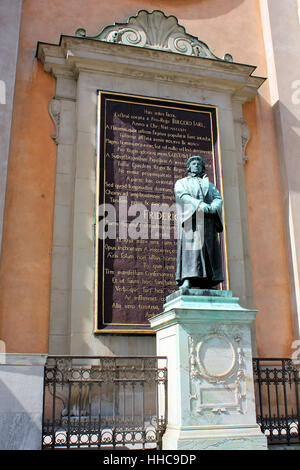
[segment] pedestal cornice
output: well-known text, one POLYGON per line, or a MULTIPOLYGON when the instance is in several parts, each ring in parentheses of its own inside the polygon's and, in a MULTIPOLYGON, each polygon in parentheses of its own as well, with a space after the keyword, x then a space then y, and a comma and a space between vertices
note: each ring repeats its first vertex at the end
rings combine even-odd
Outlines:
POLYGON ((179 290, 167 297, 163 312, 151 318, 150 321, 152 328, 156 330, 177 324, 194 324, 212 322, 227 324, 230 323, 240 323, 251 324, 255 319, 257 314, 257 310, 251 310, 241 307, 238 302, 240 300, 236 297, 232 297, 231 291, 203 291, 194 289, 183 291, 179 290))

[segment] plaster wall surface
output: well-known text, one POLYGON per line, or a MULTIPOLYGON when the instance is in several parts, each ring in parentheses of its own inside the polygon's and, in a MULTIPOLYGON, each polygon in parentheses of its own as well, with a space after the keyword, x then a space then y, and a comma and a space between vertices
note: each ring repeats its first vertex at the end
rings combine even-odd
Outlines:
MULTIPOLYGON (((206 42, 217 56, 222 57, 227 51, 232 54, 235 61, 257 65, 256 75, 267 76, 267 69, 260 13, 260 6, 257 0, 234 0, 227 2, 220 0, 159 1, 146 0, 142 5, 136 0, 127 0, 121 3, 117 0, 101 4, 95 0, 70 0, 67 5, 57 0, 29 0, 23 4, 17 72, 5 212, 5 231, 3 237, 3 254, 0 275, 0 336, 6 343, 8 352, 48 352, 48 342, 52 259, 52 238, 54 213, 55 181, 57 159, 57 147, 51 136, 54 131, 54 125, 48 111, 48 106, 55 92, 55 78, 43 71, 42 65, 35 58, 37 41, 57 43, 61 34, 72 35, 78 27, 85 27, 89 34, 95 34, 106 25, 125 21, 142 7, 149 11, 160 9, 167 15, 173 14, 188 32, 206 42)), ((254 307, 260 311, 257 320, 258 350, 261 355, 288 356, 293 335, 290 308, 288 266, 285 246, 281 183, 277 165, 276 140, 268 81, 261 88, 258 96, 252 103, 244 105, 244 117, 250 129, 251 138, 247 148, 249 160, 244 169, 247 199, 250 247, 250 258, 252 267, 254 307), (267 235, 263 230, 266 222, 266 210, 271 211, 272 229, 267 235), (266 326, 273 332, 267 343, 263 338, 266 326), (276 282, 270 276, 270 272, 274 273, 276 282)))

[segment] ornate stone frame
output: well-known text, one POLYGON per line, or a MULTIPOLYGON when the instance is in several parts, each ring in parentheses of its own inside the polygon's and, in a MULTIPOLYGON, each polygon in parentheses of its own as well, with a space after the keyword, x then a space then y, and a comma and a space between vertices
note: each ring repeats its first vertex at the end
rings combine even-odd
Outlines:
POLYGON ((218 328, 199 335, 189 336, 190 352, 190 388, 191 392, 190 397, 192 410, 192 402, 196 400, 197 404, 196 414, 200 414, 207 410, 212 410, 213 413, 221 414, 222 413, 229 413, 233 411, 240 413, 244 413, 245 387, 245 375, 243 358, 244 354, 241 344, 242 339, 239 333, 230 336, 220 328, 218 328), (201 357, 201 349, 211 340, 217 340, 225 342, 232 355, 232 364, 228 370, 224 369, 222 372, 217 374, 207 371, 204 363, 201 357), (203 392, 210 393, 212 391, 215 396, 220 393, 224 392, 231 396, 231 401, 219 403, 221 402, 208 402, 203 399, 203 392))
POLYGON ((232 62, 232 57, 228 54, 219 60, 204 43, 187 34, 174 17, 167 17, 161 12, 145 13, 150 29, 144 31, 147 40, 142 46, 124 43, 122 31, 134 23, 136 29, 141 16, 132 17, 128 23, 105 28, 99 36, 87 37, 83 30, 77 30, 77 37, 62 36, 58 45, 39 43, 37 49, 37 57, 44 65, 44 71, 56 76, 56 93, 48 108, 57 128, 53 137, 57 144, 57 161, 53 245, 49 352, 59 354, 151 354, 155 352, 155 338, 120 336, 94 336, 93 330, 95 176, 97 89, 206 104, 218 105, 226 220, 230 284, 234 295, 238 296, 242 305, 252 307, 251 268, 250 264, 243 166, 246 159, 245 150, 249 135, 242 113, 242 104, 253 99, 264 79, 252 75, 255 70, 254 66, 232 62), (175 51, 165 44, 149 43, 151 24, 157 24, 158 19, 168 27, 172 24, 171 33, 173 39, 180 37, 181 51, 175 51), (195 44, 185 50, 183 44, 195 44))

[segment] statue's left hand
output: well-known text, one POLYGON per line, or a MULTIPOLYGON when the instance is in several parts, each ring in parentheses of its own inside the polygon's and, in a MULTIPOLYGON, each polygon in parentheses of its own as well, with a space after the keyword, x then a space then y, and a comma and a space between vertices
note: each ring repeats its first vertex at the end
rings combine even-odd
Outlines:
POLYGON ((203 211, 205 213, 209 213, 210 211, 210 205, 204 202, 201 202, 199 205, 199 206, 198 210, 203 211))

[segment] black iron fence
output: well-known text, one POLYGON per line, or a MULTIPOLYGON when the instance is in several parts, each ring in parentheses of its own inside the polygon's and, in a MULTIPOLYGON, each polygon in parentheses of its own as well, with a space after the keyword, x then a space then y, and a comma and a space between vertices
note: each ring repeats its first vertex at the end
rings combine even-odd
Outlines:
POLYGON ((45 367, 44 388, 44 407, 42 449, 73 448, 125 448, 129 449, 160 448, 162 436, 165 430, 167 417, 167 362, 165 357, 137 357, 49 356, 45 367))
MULTIPOLYGON (((167 361, 166 357, 149 356, 139 357, 49 356, 45 367, 44 388, 44 409, 42 445, 43 449, 71 448, 101 448, 105 449, 118 448, 134 449, 161 448, 161 441, 167 425, 167 361)), ((300 443, 300 403, 299 376, 300 366, 290 359, 254 358, 253 364, 257 421, 263 433, 267 436, 269 444, 289 444, 300 443)))
POLYGON ((300 412, 299 381, 300 383, 299 373, 300 367, 290 359, 254 358, 253 363, 256 405, 257 421, 260 426, 262 431, 268 437, 268 444, 287 444, 300 443, 300 412))

